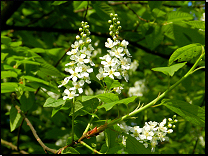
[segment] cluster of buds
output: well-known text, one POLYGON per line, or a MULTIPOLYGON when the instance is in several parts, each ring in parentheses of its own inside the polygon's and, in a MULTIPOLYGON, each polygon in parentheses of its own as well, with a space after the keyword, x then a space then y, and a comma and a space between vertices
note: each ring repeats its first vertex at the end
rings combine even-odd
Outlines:
POLYGON ((79 96, 83 91, 82 87, 84 86, 85 82, 89 84, 91 83, 90 79, 89 74, 93 72, 93 68, 90 67, 95 65, 91 59, 91 54, 94 49, 90 43, 91 43, 89 27, 88 23, 82 21, 81 24, 81 28, 79 28, 80 33, 81 34, 76 36, 76 40, 74 44, 71 45, 72 49, 72 50, 67 52, 66 54, 70 56, 71 62, 70 62, 64 65, 66 66, 70 66, 69 68, 65 68, 65 71, 70 73, 71 75, 65 78, 61 85, 57 87, 61 87, 69 82, 70 78, 72 81, 73 87, 65 89, 64 92, 67 95, 63 97, 63 100, 66 100, 67 98, 71 99, 75 96, 79 96), (77 94, 76 95, 77 89, 79 94, 77 94))
POLYGON ((101 63, 104 67, 102 67, 99 69, 99 73, 95 76, 100 80, 101 80, 105 77, 108 76, 113 79, 115 75, 118 79, 122 79, 122 75, 127 82, 128 82, 129 78, 127 71, 128 70, 130 69, 131 59, 128 57, 132 57, 131 56, 127 48, 128 43, 129 45, 128 41, 123 40, 121 43, 119 39, 118 38, 120 28, 121 30, 120 21, 118 21, 117 14, 113 15, 111 12, 110 16, 112 19, 113 20, 109 20, 108 23, 111 24, 109 29, 110 31, 110 35, 111 35, 113 39, 112 41, 109 37, 107 40, 107 42, 105 42, 105 47, 112 49, 107 51, 109 54, 99 58, 102 60, 101 63))
MULTIPOLYGON (((132 126, 127 126, 125 123, 119 124, 118 125, 121 129, 125 131, 125 133, 129 134, 134 137, 140 142, 147 148, 150 143, 151 147, 151 151, 154 152, 155 150, 156 145, 158 144, 158 140, 162 142, 164 141, 168 141, 170 139, 165 135, 168 133, 172 133, 173 131, 174 130, 170 128, 175 128, 175 126, 176 125, 172 124, 177 122, 176 115, 174 115, 173 118, 168 118, 168 123, 166 118, 160 123, 153 121, 145 122, 145 124, 142 129, 138 126, 130 127, 132 126)), ((122 142, 125 146, 126 144, 126 137, 123 136, 122 139, 123 139, 122 142)))

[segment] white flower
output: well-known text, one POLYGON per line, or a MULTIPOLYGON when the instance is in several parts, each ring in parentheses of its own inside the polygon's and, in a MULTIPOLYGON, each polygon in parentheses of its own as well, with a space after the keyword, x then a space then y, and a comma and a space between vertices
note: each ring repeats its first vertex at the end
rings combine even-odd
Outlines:
POLYGON ((121 42, 121 46, 125 47, 126 48, 128 47, 126 46, 130 43, 129 42, 124 40, 121 42))
POLYGON ((63 81, 61 85, 58 86, 58 88, 64 86, 62 85, 66 85, 70 79, 69 77, 66 77, 63 81))
POLYGON ((79 42, 78 41, 74 41, 76 42, 70 46, 75 49, 79 47, 79 42))
POLYGON ((99 73, 95 76, 100 80, 102 80, 104 77, 104 75, 103 75, 105 71, 104 71, 102 67, 100 68, 99 69, 99 73))
POLYGON ((111 48, 115 45, 113 41, 109 38, 108 38, 106 43, 105 41, 105 47, 110 48, 111 48))
POLYGON ((108 52, 109 52, 111 56, 115 56, 115 57, 119 58, 125 55, 125 54, 121 52, 123 52, 123 48, 121 47, 117 48, 116 50, 116 48, 112 48, 112 50, 108 50, 108 52))
POLYGON ((117 92, 119 94, 120 94, 122 89, 124 88, 120 86, 118 87, 113 88, 113 90, 117 92))
POLYGON ((75 97, 73 96, 79 96, 79 94, 74 94, 77 92, 75 91, 71 91, 71 92, 67 89, 65 89, 64 92, 67 96, 64 96, 63 99, 64 100, 68 99, 67 98, 71 99, 75 97))
POLYGON ((74 90, 78 89, 78 92, 81 94, 83 91, 82 87, 84 84, 84 80, 80 80, 79 82, 73 82, 71 83, 75 86, 69 89, 70 90, 74 90))
POLYGON ((114 76, 116 76, 119 77, 120 76, 120 73, 119 72, 116 72, 117 70, 115 67, 113 67, 111 69, 109 67, 104 67, 104 71, 106 72, 102 74, 106 77, 106 76, 109 76, 110 78, 114 79, 114 76), (115 75, 113 76, 113 75, 115 75))
POLYGON ((89 63, 90 60, 88 59, 83 59, 87 56, 85 54, 81 54, 80 56, 75 55, 76 59, 75 61, 76 61, 81 64, 88 63, 89 63))
POLYGON ((124 57, 120 57, 121 68, 124 70, 129 70, 130 68, 131 59, 129 58, 124 57))
POLYGON ((117 60, 119 59, 115 58, 112 59, 110 55, 107 55, 105 59, 107 61, 101 61, 101 65, 102 64, 105 66, 103 67, 108 67, 112 66, 112 67, 116 65, 116 64, 120 62, 117 60))
POLYGON ((66 54, 69 55, 75 55, 77 53, 78 49, 78 46, 76 49, 72 49, 72 50, 67 52, 66 54))
POLYGON ((69 77, 71 80, 71 77, 74 82, 77 81, 78 78, 81 78, 81 75, 78 73, 82 71, 81 68, 77 67, 76 66, 75 70, 71 69, 67 70, 71 73, 69 74, 73 74, 69 77))
POLYGON ((142 132, 142 128, 141 128, 138 126, 133 126, 135 127, 131 127, 130 131, 134 134, 131 136, 135 137, 139 137, 140 133, 142 132))

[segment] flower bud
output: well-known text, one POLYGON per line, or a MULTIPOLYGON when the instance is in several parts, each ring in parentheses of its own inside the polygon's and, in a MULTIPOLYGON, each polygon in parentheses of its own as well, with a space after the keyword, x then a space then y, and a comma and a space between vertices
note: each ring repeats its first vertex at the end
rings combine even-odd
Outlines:
POLYGON ((76 39, 79 40, 80 38, 79 34, 78 36, 77 34, 76 39))
POLYGON ((118 26, 120 23, 120 21, 117 21, 118 26))
POLYGON ((80 33, 83 29, 81 28, 79 28, 80 33))
POLYGON ((113 15, 113 13, 110 13, 110 17, 114 16, 113 15))
POLYGON ((110 20, 108 20, 108 23, 111 24, 113 22, 110 20))
POLYGON ((113 20, 114 21, 117 19, 114 17, 113 20))

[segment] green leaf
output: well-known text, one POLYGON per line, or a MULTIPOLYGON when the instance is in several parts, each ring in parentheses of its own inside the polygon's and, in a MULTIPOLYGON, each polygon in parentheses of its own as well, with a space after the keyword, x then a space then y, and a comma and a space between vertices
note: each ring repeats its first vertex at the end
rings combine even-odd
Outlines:
POLYGON ((49 97, 44 104, 43 107, 57 107, 61 105, 65 104, 66 100, 60 99, 57 100, 50 97, 49 97))
POLYGON ((50 5, 60 5, 67 2, 69 1, 55 1, 50 5))
POLYGON ((154 8, 152 11, 153 16, 157 18, 158 17, 159 17, 163 16, 167 13, 157 8, 154 8))
POLYGON ((151 11, 155 8, 160 8, 162 4, 162 1, 148 1, 149 6, 151 11))
POLYGON ((4 61, 6 57, 9 53, 5 53, 1 52, 1 61, 3 62, 4 61))
POLYGON ((161 103, 174 112, 181 116, 188 121, 196 125, 198 125, 202 127, 205 127, 205 109, 202 108, 196 105, 193 105, 183 101, 179 100, 177 100, 163 99, 161 103))
POLYGON ((32 81, 39 82, 44 84, 49 85, 49 82, 43 80, 32 76, 22 76, 22 78, 24 78, 30 81, 32 81))
POLYGON ((93 96, 82 96, 82 102, 95 98, 98 98, 102 101, 106 103, 115 101, 119 100, 118 96, 112 93, 103 93, 105 94, 101 94, 93 96))
POLYGON ((93 3, 93 7, 96 11, 96 12, 100 18, 106 21, 110 19, 110 13, 114 13, 114 11, 106 2, 102 1, 102 3, 100 0, 98 3, 97 1, 94 5, 93 3))
POLYGON ((10 45, 8 44, 12 41, 11 38, 5 36, 1 36, 1 43, 2 43, 6 45, 10 45))
POLYGON ((116 140, 118 133, 116 131, 109 129, 105 129, 105 137, 107 148, 108 146, 107 154, 114 154, 119 150, 121 149, 121 145, 120 147, 119 145, 116 141, 116 140))
POLYGON ((109 90, 115 87, 117 87, 121 86, 121 85, 118 80, 115 80, 107 76, 107 77, 104 78, 104 82, 106 83, 107 87, 109 90))
POLYGON ((10 113, 10 130, 11 132, 14 131, 18 126, 19 128, 20 123, 21 125, 22 118, 20 114, 19 112, 18 114, 18 112, 14 106, 11 106, 10 113))
POLYGON ((78 10, 85 7, 86 5, 87 7, 88 1, 73 1, 74 9, 74 10, 78 10))
POLYGON ((13 77, 17 78, 17 73, 12 71, 1 71, 1 79, 3 79, 9 77, 13 77))
POLYGON ((151 153, 149 149, 150 148, 144 148, 146 147, 135 138, 130 135, 127 135, 128 137, 126 141, 126 149, 129 155, 130 154, 149 154, 151 153))
POLYGON ((201 44, 197 43, 193 44, 190 44, 186 46, 179 48, 175 51, 174 52, 170 57, 169 61, 169 65, 171 65, 174 61, 178 60, 178 62, 187 61, 187 62, 191 60, 193 58, 199 55, 200 55, 201 51, 202 51, 202 47, 201 44))
POLYGON ((177 11, 172 11, 168 13, 167 14, 167 20, 168 22, 173 21, 177 21, 188 20, 192 20, 193 19, 193 15, 190 14, 185 12, 177 11))
MULTIPOLYGON (((83 108, 84 107, 81 102, 77 101, 73 104, 75 104, 74 109, 74 113, 76 113, 76 114, 74 115, 80 115, 78 114, 76 112, 83 108)), ((73 112, 72 108, 71 111, 69 114, 69 116, 72 116, 73 112)))
POLYGON ((13 92, 17 91, 18 85, 18 83, 12 82, 8 82, 4 83, 1 83, 1 93, 13 92))
POLYGON ((184 66, 187 62, 183 62, 185 63, 181 63, 175 64, 169 67, 163 67, 153 68, 150 70, 162 72, 167 75, 173 76, 176 71, 177 71, 184 66))
POLYGON ((17 47, 21 45, 22 45, 22 41, 19 41, 15 42, 11 42, 10 45, 12 47, 17 47))
POLYGON ((190 21, 186 22, 182 21, 185 23, 190 25, 194 28, 205 30, 205 21, 190 21))
POLYGON ((40 53, 45 53, 47 51, 45 49, 39 48, 33 48, 28 50, 29 52, 40 53))
POLYGON ((29 64, 38 65, 42 65, 39 63, 34 61, 28 60, 20 60, 22 61, 18 61, 16 62, 20 65, 21 64, 29 64))
POLYGON ((22 91, 29 91, 33 92, 37 90, 36 89, 26 86, 22 84, 17 84, 20 86, 18 87, 22 89, 22 91))
POLYGON ((71 147, 67 147, 62 153, 63 154, 80 154, 75 148, 71 147))
POLYGON ((145 37, 146 42, 148 46, 148 48, 149 46, 151 50, 153 50, 163 41, 164 35, 162 31, 161 26, 155 25, 157 26, 151 27, 150 28, 147 33, 148 33, 145 37))
POLYGON ((137 98, 137 96, 133 96, 133 97, 126 98, 121 100, 108 103, 102 105, 97 107, 99 109, 104 107, 106 110, 107 111, 109 111, 114 105, 119 104, 123 104, 127 105, 132 102, 137 98))
POLYGON ((35 97, 34 93, 27 91, 25 91, 21 96, 20 100, 21 106, 20 108, 25 112, 27 111, 33 106, 35 97))

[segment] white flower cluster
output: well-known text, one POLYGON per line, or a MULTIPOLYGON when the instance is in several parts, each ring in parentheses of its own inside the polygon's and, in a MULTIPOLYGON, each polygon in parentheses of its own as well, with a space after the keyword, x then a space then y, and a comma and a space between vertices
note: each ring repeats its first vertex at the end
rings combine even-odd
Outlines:
POLYGON ((65 78, 61 85, 57 86, 59 87, 63 87, 62 86, 67 84, 71 78, 72 80, 73 87, 64 90, 64 93, 67 95, 63 97, 63 100, 66 100, 67 98, 71 99, 75 96, 79 96, 83 91, 83 89, 82 88, 85 82, 89 84, 91 83, 90 79, 89 74, 93 72, 93 68, 90 67, 96 65, 92 62, 91 57, 92 54, 91 54, 94 49, 90 43, 91 43, 91 40, 89 36, 90 35, 90 31, 88 30, 89 26, 87 22, 83 22, 82 20, 81 24, 81 28, 79 28, 80 33, 80 37, 79 35, 76 36, 76 40, 74 44, 71 45, 72 49, 72 50, 67 52, 66 54, 70 56, 70 58, 72 61, 64 65, 66 66, 70 66, 69 68, 65 68, 65 71, 70 73, 71 75, 65 78), (79 94, 76 94, 76 91, 77 89, 79 94))
POLYGON ((136 81, 134 84, 134 87, 130 87, 128 93, 129 96, 143 96, 143 94, 146 90, 147 92, 147 89, 144 84, 145 80, 138 80, 140 81, 136 81))
POLYGON ((128 82, 129 78, 127 71, 128 70, 130 69, 131 59, 128 57, 132 57, 131 56, 127 48, 128 42, 128 41, 123 40, 121 43, 118 39, 119 30, 121 29, 120 22, 119 20, 118 22, 117 14, 113 15, 112 12, 110 15, 112 19, 112 20, 107 21, 111 24, 109 29, 110 31, 110 35, 111 35, 113 39, 112 41, 109 37, 107 40, 107 42, 105 42, 105 47, 112 49, 106 51, 110 54, 107 54, 99 59, 103 60, 101 62, 101 63, 104 67, 99 69, 99 73, 95 76, 100 80, 101 80, 105 77, 108 76, 113 79, 115 75, 118 79, 122 79, 122 75, 127 82, 128 82), (126 55, 127 57, 124 56, 126 55))
MULTIPOLYGON (((138 126, 130 127, 132 126, 127 126, 124 122, 118 125, 125 133, 129 134, 134 137, 142 143, 147 148, 150 143, 151 146, 151 151, 154 152, 155 150, 156 145, 158 144, 158 140, 162 142, 163 141, 168 141, 169 138, 165 135, 168 133, 172 133, 174 131, 170 128, 175 128, 175 125, 171 125, 176 122, 177 122, 176 116, 175 114, 173 117, 173 119, 168 117, 168 124, 166 118, 160 123, 153 121, 145 122, 145 124, 142 129, 138 126)), ((122 136, 122 142, 125 146, 126 144, 126 137, 122 136)))

